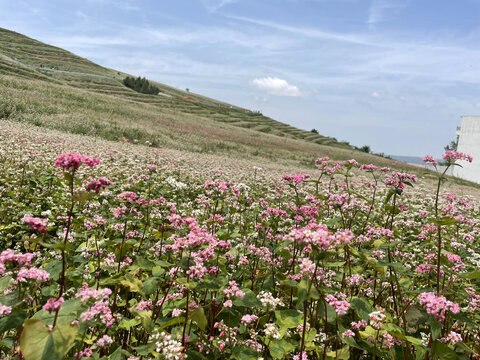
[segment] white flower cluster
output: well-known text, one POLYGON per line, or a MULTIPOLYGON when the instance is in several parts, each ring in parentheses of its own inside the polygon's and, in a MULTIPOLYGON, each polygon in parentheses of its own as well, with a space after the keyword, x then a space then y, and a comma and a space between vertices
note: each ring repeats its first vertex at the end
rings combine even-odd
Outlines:
POLYGON ((181 343, 177 341, 172 339, 172 335, 162 332, 161 334, 157 334, 152 336, 156 339, 156 352, 161 353, 165 359, 170 360, 178 360, 185 359, 186 355, 183 352, 184 349, 181 343))
POLYGON ((279 306, 284 306, 284 304, 282 300, 278 298, 274 298, 272 294, 270 292, 260 291, 257 297, 260 301, 264 307, 268 307, 274 310, 279 306))
POLYGON ((369 314, 370 323, 373 328, 378 330, 379 329, 382 327, 382 322, 385 320, 386 316, 382 311, 375 311, 369 314))
POLYGON ((429 341, 430 339, 430 335, 422 332, 420 334, 422 338, 421 342, 423 346, 428 346, 429 341))
POLYGON ((315 337, 314 342, 318 344, 323 344, 327 337, 325 333, 320 331, 315 337))
POLYGON ((165 180, 168 184, 177 189, 183 189, 187 188, 187 184, 184 183, 176 180, 174 177, 171 176, 165 179, 165 180))
POLYGON ((280 334, 278 325, 277 325, 274 323, 267 323, 265 326, 265 330, 264 330, 266 338, 280 339, 281 335, 280 334))

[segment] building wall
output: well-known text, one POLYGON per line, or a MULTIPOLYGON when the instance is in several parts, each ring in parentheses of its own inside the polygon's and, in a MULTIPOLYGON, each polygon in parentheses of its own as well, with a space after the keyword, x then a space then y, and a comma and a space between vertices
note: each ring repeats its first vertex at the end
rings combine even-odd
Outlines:
POLYGON ((458 143, 457 151, 469 154, 473 156, 473 162, 469 163, 465 161, 456 161, 463 167, 455 166, 453 170, 453 174, 458 177, 475 182, 480 183, 480 116, 462 116, 461 128, 457 129, 458 143))

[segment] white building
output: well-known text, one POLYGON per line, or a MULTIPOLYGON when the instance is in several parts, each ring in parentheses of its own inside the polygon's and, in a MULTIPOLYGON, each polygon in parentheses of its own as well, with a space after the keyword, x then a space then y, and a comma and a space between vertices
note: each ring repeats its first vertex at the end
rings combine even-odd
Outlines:
POLYGON ((458 177, 478 183, 480 183, 480 116, 461 116, 462 121, 460 127, 457 127, 458 144, 457 151, 472 155, 473 159, 472 163, 464 161, 456 161, 463 167, 455 166, 453 170, 453 175, 458 177))

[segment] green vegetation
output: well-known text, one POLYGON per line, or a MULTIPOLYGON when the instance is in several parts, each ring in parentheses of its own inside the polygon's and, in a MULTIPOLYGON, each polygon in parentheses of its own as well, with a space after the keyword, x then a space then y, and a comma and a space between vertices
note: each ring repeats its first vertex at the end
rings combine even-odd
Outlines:
POLYGON ((151 84, 145 77, 143 78, 139 77, 135 78, 133 77, 127 76, 122 82, 124 85, 138 92, 145 94, 149 94, 156 95, 160 92, 159 88, 151 84))

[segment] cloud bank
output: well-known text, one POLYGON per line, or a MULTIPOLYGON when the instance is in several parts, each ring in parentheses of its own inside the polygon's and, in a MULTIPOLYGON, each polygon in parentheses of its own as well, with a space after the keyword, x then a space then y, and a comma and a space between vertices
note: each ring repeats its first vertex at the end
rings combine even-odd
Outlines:
POLYGON ((261 90, 265 91, 269 94, 279 96, 285 96, 296 97, 303 96, 297 86, 289 84, 286 80, 275 77, 265 77, 263 78, 255 78, 252 82, 254 86, 261 90))

